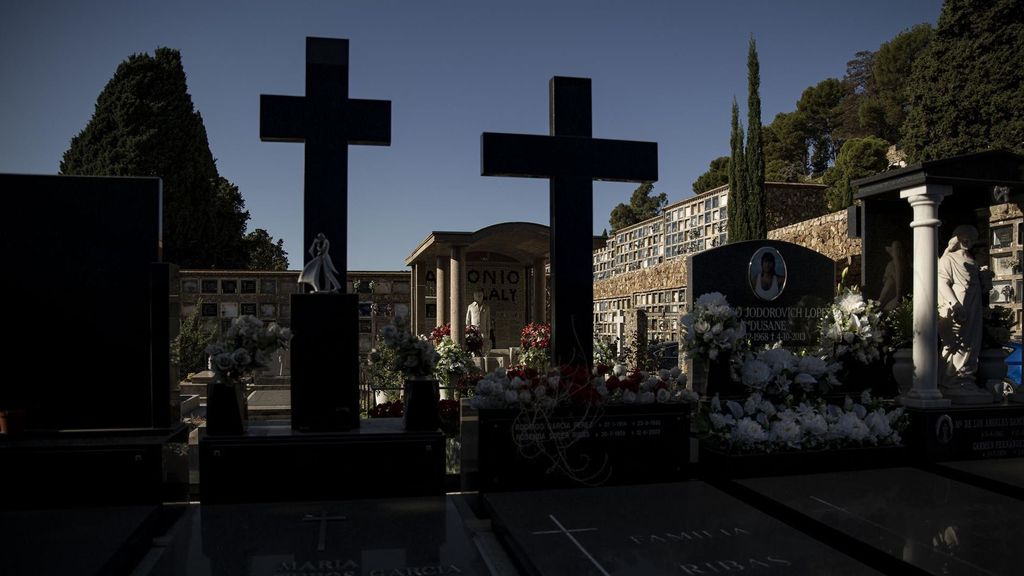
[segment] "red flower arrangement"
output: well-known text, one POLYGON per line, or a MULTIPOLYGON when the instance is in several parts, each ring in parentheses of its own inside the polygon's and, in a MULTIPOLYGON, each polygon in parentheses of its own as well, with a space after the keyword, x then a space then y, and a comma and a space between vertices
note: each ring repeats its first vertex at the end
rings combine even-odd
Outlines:
POLYGON ((384 402, 375 406, 368 411, 368 415, 372 418, 401 417, 404 412, 404 405, 402 400, 391 402, 384 402))
POLYGON ((443 325, 435 327, 431 332, 429 338, 432 343, 436 346, 442 341, 445 336, 450 336, 451 330, 450 324, 447 323, 443 325))
POLYGON ((478 354, 482 353, 483 347, 483 337, 478 327, 471 324, 465 326, 464 332, 465 340, 465 346, 467 351, 473 354, 478 354))
POLYGON ((548 323, 530 323, 521 330, 521 344, 524 349, 539 348, 547 351, 550 349, 551 333, 551 325, 548 323))

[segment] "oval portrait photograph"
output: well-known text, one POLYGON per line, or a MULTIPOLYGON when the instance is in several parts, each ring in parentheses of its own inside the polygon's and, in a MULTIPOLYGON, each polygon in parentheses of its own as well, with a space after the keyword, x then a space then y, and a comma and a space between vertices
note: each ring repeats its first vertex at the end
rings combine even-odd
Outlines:
POLYGON ((749 263, 748 272, 749 281, 751 289, 758 299, 768 301, 774 300, 783 292, 786 283, 787 273, 785 261, 777 249, 770 247, 762 247, 754 253, 749 263))

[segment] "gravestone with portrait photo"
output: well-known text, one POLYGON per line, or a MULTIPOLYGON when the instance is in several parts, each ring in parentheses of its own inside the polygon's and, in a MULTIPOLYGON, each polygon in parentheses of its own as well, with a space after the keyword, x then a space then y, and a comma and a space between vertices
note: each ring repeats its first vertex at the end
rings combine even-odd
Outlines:
POLYGON ((738 312, 753 345, 758 347, 781 342, 786 346, 809 347, 817 343, 817 330, 820 319, 826 313, 835 293, 834 276, 836 263, 825 255, 799 245, 773 240, 734 243, 695 254, 689 258, 688 275, 687 308, 692 309, 693 301, 705 293, 720 292, 738 312))

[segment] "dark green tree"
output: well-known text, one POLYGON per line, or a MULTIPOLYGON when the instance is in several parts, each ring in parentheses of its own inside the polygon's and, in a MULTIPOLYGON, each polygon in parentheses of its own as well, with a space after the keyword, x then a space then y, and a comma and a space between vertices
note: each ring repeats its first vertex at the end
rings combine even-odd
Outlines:
POLYGON ((778 113, 772 122, 763 130, 766 181, 787 182, 798 182, 807 176, 808 156, 807 130, 800 112, 778 113))
POLYGON ((205 349, 212 341, 215 334, 204 331, 200 315, 203 302, 200 298, 196 303, 193 311, 182 321, 178 334, 172 342, 172 348, 171 353, 172 361, 178 365, 180 374, 184 377, 207 369, 207 356, 205 349))
POLYGON ((693 182, 692 187, 693 192, 698 194, 729 183, 729 166, 730 158, 727 156, 722 156, 711 161, 708 171, 699 176, 696 181, 693 182))
POLYGON ((1024 12, 1021 0, 946 0, 933 35, 922 55, 916 61, 906 89, 907 115, 901 131, 901 142, 911 163, 996 148, 1003 148, 1024 154, 1024 12))
POLYGON ((808 139, 810 146, 810 171, 813 176, 820 176, 835 160, 836 153, 843 143, 839 131, 843 116, 842 102, 850 92, 850 86, 835 78, 829 78, 804 90, 797 104, 797 110, 801 115, 807 130, 808 139))
POLYGON ((829 187, 826 191, 830 210, 835 211, 844 209, 853 203, 853 189, 850 182, 856 179, 875 174, 886 169, 888 165, 886 154, 890 143, 876 137, 870 136, 866 138, 847 140, 839 151, 835 165, 827 170, 821 180, 829 187))
POLYGON ((890 142, 898 142, 900 129, 905 121, 908 101, 907 90, 907 80, 912 74, 915 62, 925 52, 933 34, 932 28, 927 24, 921 24, 903 32, 881 46, 875 56, 872 66, 871 93, 859 107, 858 114, 860 123, 868 133, 890 142))
POLYGON ((188 93, 185 74, 179 51, 158 47, 153 56, 137 53, 121 63, 98 97, 93 115, 86 127, 73 138, 60 164, 61 174, 125 176, 157 176, 163 179, 164 211, 163 234, 165 260, 189 268, 243 268, 248 261, 243 236, 249 216, 237 188, 218 174, 203 122, 188 93))
POLYGON ((249 255, 249 260, 246 267, 251 270, 265 270, 282 271, 287 270, 288 266, 287 252, 283 248, 284 241, 280 239, 275 243, 272 237, 265 229, 258 228, 245 236, 246 250, 249 255))
POLYGON ((739 119, 739 108, 735 98, 732 105, 730 142, 731 156, 729 164, 728 177, 729 190, 727 212, 728 217, 727 230, 728 242, 735 242, 748 239, 749 229, 746 222, 746 212, 744 207, 746 200, 746 163, 744 153, 744 134, 742 125, 739 119))
POLYGON ((668 202, 666 193, 662 193, 652 196, 653 188, 653 182, 644 182, 634 190, 631 196, 629 205, 621 203, 614 207, 611 213, 609 222, 613 233, 623 228, 655 216, 659 215, 668 202))
POLYGON ((747 138, 745 156, 747 167, 747 182, 745 207, 748 232, 748 239, 767 239, 767 224, 765 211, 767 202, 765 188, 765 161, 763 149, 761 110, 761 102, 759 92, 760 81, 759 64, 755 41, 751 37, 748 50, 748 107, 747 138))

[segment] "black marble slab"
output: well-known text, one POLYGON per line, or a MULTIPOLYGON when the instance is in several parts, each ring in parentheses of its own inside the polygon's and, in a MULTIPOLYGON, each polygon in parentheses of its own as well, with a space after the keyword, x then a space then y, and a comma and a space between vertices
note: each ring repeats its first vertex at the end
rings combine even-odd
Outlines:
POLYGON ((359 428, 345 432, 300 432, 286 424, 250 425, 243 436, 206 436, 199 443, 201 501, 206 504, 216 504, 304 500, 308 501, 362 498, 443 495, 445 488, 445 448, 442 431, 404 431, 400 417, 363 420, 359 428))
POLYGON ((57 432, 31 432, 12 437, 0 437, 0 509, 32 509, 159 504, 166 500, 182 500, 185 486, 173 486, 168 478, 171 470, 184 463, 185 455, 169 448, 175 444, 183 448, 187 441, 187 425, 179 424, 174 427, 165 429, 82 430, 57 432))
POLYGON ((174 527, 160 556, 149 572, 149 576, 190 575, 310 576, 314 575, 361 576, 489 574, 453 498, 443 496, 426 498, 229 505, 204 505, 195 507, 174 527))
POLYGON ((494 493, 483 496, 485 508, 490 512, 495 530, 525 574, 536 575, 670 575, 687 576, 710 574, 877 574, 873 569, 831 548, 703 482, 694 481, 683 483, 515 493, 494 493))
POLYGON ((160 510, 160 506, 128 506, 124 507, 0 511, 0 575, 81 575, 126 573, 137 563, 148 547, 152 533, 146 528, 152 525, 160 510))
POLYGON ((989 490, 1012 496, 1019 499, 1024 499, 1024 458, 999 458, 1001 459, 945 462, 934 465, 930 470, 942 475, 989 490))
POLYGON ((925 471, 911 468, 890 469, 742 480, 738 484, 818 523, 824 529, 835 529, 849 538, 867 545, 907 564, 909 569, 934 574, 969 575, 1020 575, 1024 560, 1024 547, 1020 547, 1022 522, 1024 518, 1024 502, 925 471))

